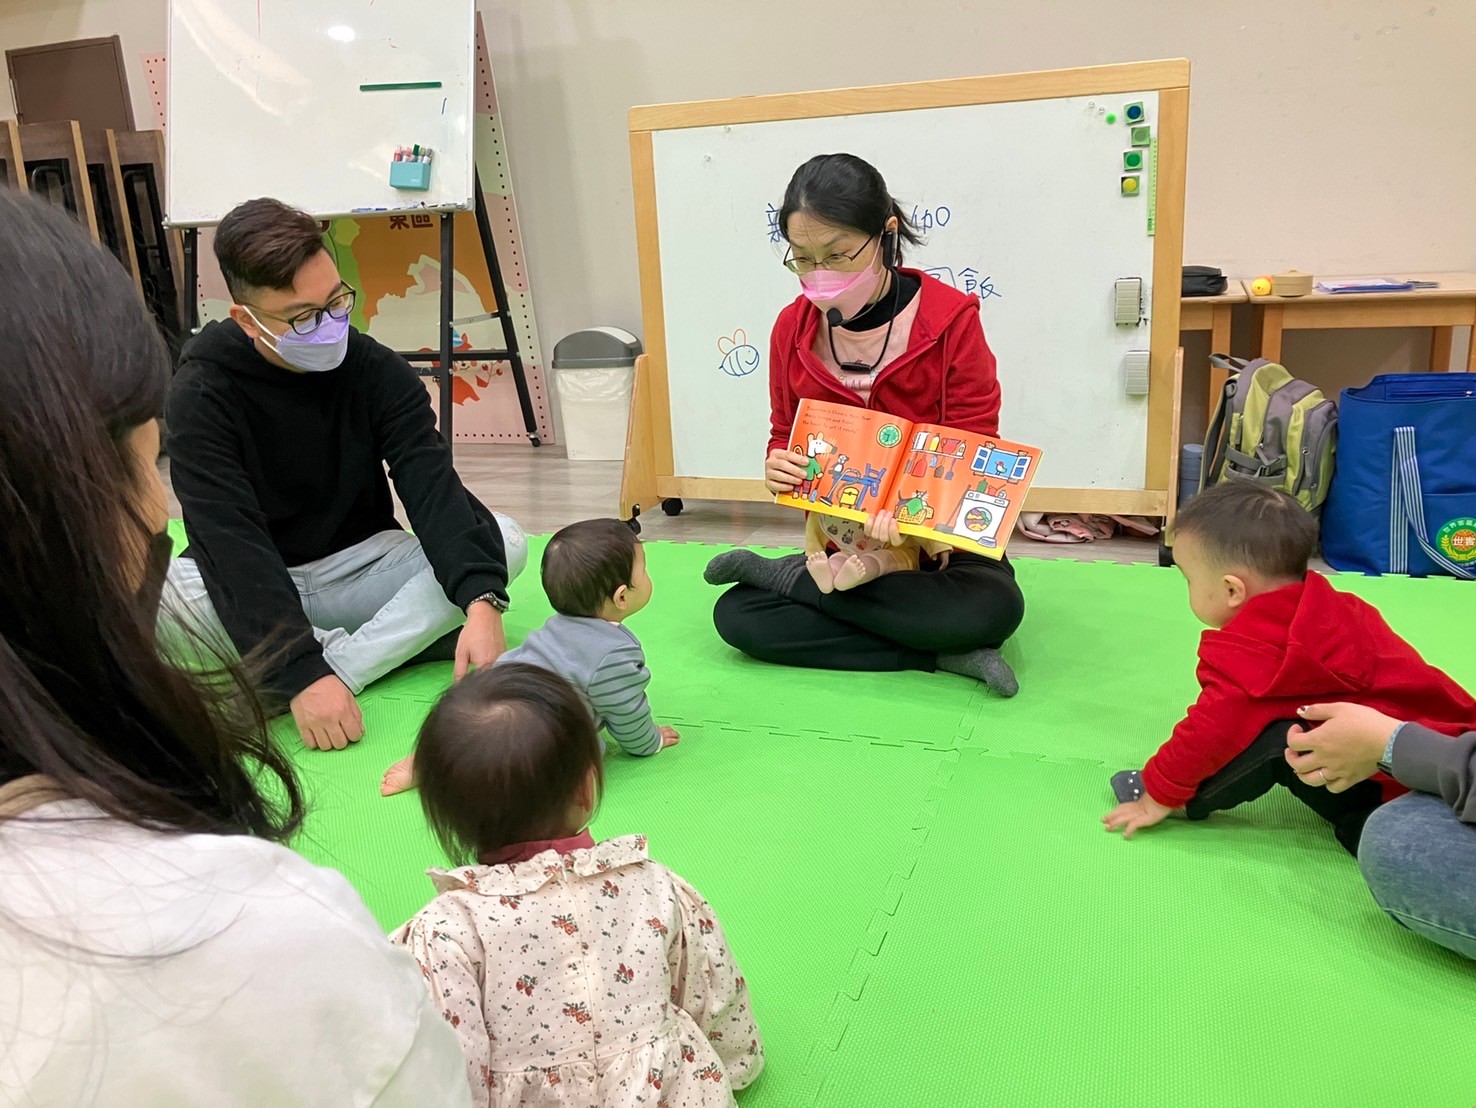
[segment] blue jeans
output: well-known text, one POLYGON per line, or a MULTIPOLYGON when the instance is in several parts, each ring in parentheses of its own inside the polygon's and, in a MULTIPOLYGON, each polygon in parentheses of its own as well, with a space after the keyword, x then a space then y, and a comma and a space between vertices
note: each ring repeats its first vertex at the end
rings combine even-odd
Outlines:
POLYGON ((1476 826, 1462 823, 1439 797, 1411 792, 1376 810, 1366 822, 1358 852, 1359 864, 1376 902, 1400 924, 1467 958, 1476 959, 1476 826))

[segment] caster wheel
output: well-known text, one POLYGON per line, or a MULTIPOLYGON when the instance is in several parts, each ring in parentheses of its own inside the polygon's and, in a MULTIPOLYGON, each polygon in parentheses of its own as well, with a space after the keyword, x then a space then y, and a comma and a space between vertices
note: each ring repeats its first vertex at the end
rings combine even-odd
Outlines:
POLYGON ((684 508, 684 504, 681 498, 667 498, 662 501, 662 511, 669 517, 674 517, 680 515, 684 508))
POLYGON ((639 536, 642 531, 642 526, 638 518, 641 513, 640 505, 632 505, 632 517, 624 521, 627 527, 631 529, 633 533, 639 536))
POLYGON ((1175 566, 1175 562, 1172 550, 1164 544, 1160 544, 1158 550, 1158 563, 1160 567, 1169 568, 1175 566))

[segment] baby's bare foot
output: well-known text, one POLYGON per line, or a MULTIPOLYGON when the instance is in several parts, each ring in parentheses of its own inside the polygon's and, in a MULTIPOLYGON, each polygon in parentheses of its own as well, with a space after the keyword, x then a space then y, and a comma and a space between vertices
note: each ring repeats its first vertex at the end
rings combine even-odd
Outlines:
POLYGON ((869 556, 852 554, 835 574, 834 582, 836 590, 843 591, 854 588, 870 580, 877 575, 877 566, 875 560, 869 556))
POLYGON ((413 754, 397 762, 386 771, 382 779, 381 788, 381 795, 386 797, 412 789, 414 785, 413 754))
POLYGON ((831 569, 829 556, 823 551, 809 555, 806 561, 806 568, 822 594, 827 594, 833 591, 835 584, 831 569))

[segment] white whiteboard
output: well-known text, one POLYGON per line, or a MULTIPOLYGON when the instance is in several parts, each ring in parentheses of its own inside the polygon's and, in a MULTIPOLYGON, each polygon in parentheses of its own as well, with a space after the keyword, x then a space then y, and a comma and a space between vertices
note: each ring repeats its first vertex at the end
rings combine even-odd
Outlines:
POLYGON ((847 151, 878 167, 892 192, 927 230, 927 245, 907 251, 904 262, 981 296, 983 328, 996 357, 1003 396, 1001 435, 1044 448, 1038 487, 1143 489, 1148 433, 1148 397, 1127 395, 1123 360, 1129 350, 1148 350, 1153 256, 1147 171, 1138 196, 1122 196, 1123 153, 1132 147, 1122 107, 1140 101, 1156 135, 1156 91, 655 131, 653 145, 674 469, 677 477, 760 479, 769 418, 769 330, 778 312, 799 294, 798 280, 780 265, 784 247, 770 223, 792 171, 816 153, 847 151), (1143 323, 1118 328, 1113 319, 1115 280, 1140 276, 1144 290, 1143 323))
POLYGON ((171 225, 206 225, 218 222, 236 203, 270 195, 324 218, 371 210, 468 208, 473 192, 472 134, 475 67, 474 0, 178 0, 170 0, 168 53, 167 216, 171 225), (400 191, 389 186, 389 169, 396 146, 428 145, 434 152, 428 191, 400 191), (362 92, 360 84, 441 81, 440 88, 362 92))

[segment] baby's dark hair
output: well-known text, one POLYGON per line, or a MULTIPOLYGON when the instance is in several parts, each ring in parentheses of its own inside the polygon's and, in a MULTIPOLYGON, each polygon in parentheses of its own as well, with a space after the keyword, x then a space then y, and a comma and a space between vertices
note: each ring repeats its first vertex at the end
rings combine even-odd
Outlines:
POLYGON ((542 585, 554 609, 563 615, 581 617, 596 617, 618 589, 631 583, 639 538, 627 524, 611 518, 581 521, 561 529, 549 540, 541 564, 542 585))
POLYGON ((1227 567, 1242 567, 1274 579, 1298 579, 1304 576, 1318 543, 1318 524, 1296 499, 1279 490, 1246 480, 1232 480, 1204 490, 1192 498, 1178 513, 1174 529, 1177 536, 1193 535, 1211 557, 1227 567))
POLYGON ((580 786, 594 770, 597 800, 603 788, 602 749, 590 711, 574 686, 557 674, 536 666, 512 663, 476 670, 451 687, 434 707, 420 730, 415 755, 415 775, 424 815, 453 864, 469 864, 484 855, 518 843, 562 837, 579 829, 568 827, 568 817, 580 786))
POLYGON ((787 239, 789 218, 797 212, 803 212, 838 227, 850 228, 871 236, 881 236, 889 218, 895 216, 898 222, 896 247, 890 264, 901 264, 903 242, 917 247, 923 240, 921 234, 898 202, 892 197, 880 172, 865 160, 846 152, 813 156, 795 171, 787 187, 777 221, 778 228, 787 239))

